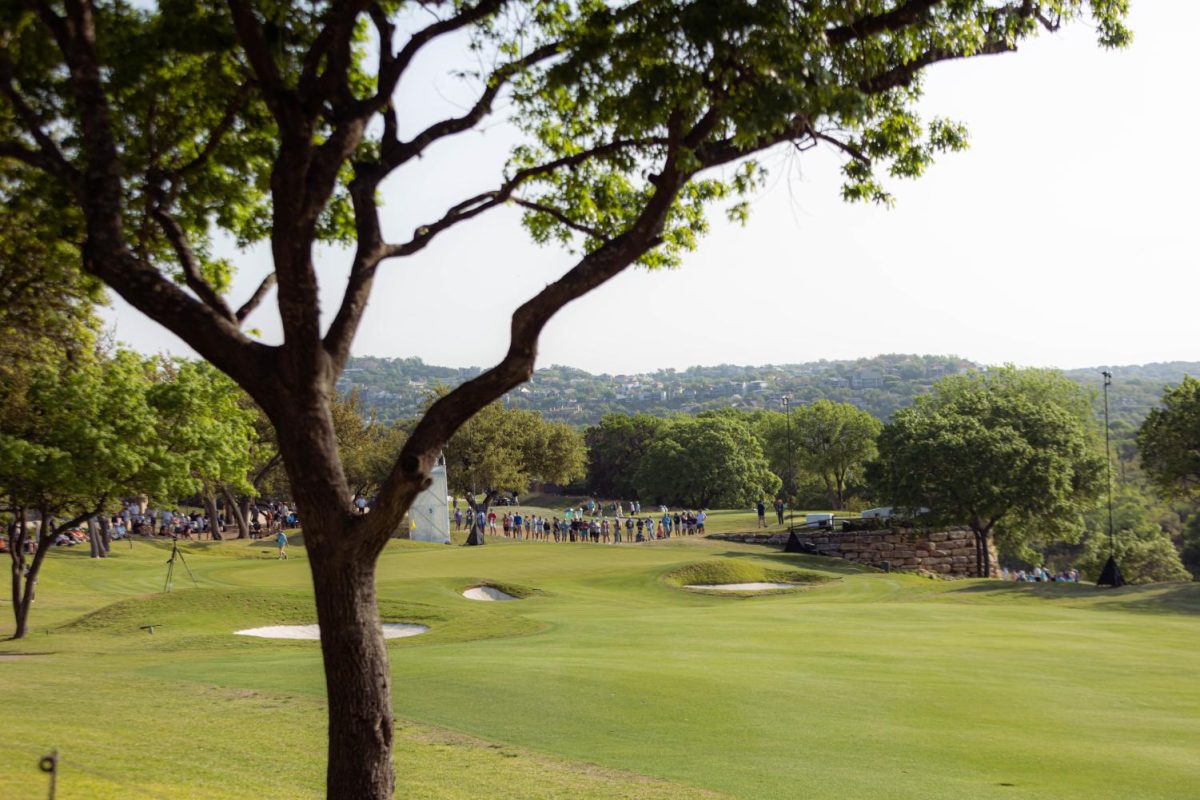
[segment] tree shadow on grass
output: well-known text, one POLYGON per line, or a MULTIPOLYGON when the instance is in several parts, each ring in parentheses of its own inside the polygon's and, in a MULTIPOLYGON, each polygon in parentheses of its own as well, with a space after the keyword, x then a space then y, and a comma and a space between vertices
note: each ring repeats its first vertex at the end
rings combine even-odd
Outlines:
POLYGON ((950 594, 995 598, 1023 598, 1066 603, 1105 610, 1200 615, 1200 583, 1162 583, 1131 585, 1115 589, 1085 584, 991 581, 973 583, 951 590, 950 594))

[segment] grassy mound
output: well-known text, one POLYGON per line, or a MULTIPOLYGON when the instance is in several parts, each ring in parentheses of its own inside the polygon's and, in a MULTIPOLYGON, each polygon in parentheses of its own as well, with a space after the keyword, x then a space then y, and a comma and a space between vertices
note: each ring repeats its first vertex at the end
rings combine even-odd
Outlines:
POLYGON ((525 599, 544 594, 541 590, 521 584, 492 580, 478 580, 463 587, 463 590, 486 587, 492 588, 519 599, 525 599))
MULTIPOLYGON (((714 586, 728 584, 757 583, 761 582, 811 585, 830 581, 829 577, 818 573, 805 571, 772 569, 756 562, 743 559, 723 559, 687 564, 667 573, 663 579, 670 585, 679 587, 690 586, 714 586)), ((792 591, 781 588, 773 591, 792 591)))

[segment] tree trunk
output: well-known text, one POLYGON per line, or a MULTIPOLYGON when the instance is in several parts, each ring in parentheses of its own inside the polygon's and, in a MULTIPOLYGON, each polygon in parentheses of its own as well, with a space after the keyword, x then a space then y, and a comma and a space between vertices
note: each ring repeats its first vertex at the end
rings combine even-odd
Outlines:
POLYGON ((33 558, 24 577, 24 585, 19 597, 15 599, 14 605, 16 628, 12 639, 17 640, 26 636, 29 611, 34 600, 38 574, 46 553, 53 538, 50 520, 46 513, 42 512, 36 550, 33 558))
POLYGON ((982 567, 981 576, 987 578, 991 578, 990 549, 990 528, 982 530, 980 545, 982 567))
MULTIPOLYGON (((23 633, 21 622, 20 608, 25 562, 25 544, 28 535, 27 524, 27 516, 24 509, 19 509, 9 535, 9 548, 12 584, 11 589, 11 601, 14 612, 17 629, 23 633)), ((13 639, 20 637, 14 634, 13 639)))
POLYGON ((100 537, 98 524, 95 518, 89 518, 86 522, 91 558, 103 558, 104 555, 101 549, 99 541, 100 537))
MULTIPOLYGON (((390 704, 390 675, 375 592, 374 558, 353 557, 345 550, 341 553, 309 546, 308 550, 314 583, 328 700, 328 752, 326 800, 393 800, 394 774, 391 758, 393 723, 390 704)), ((330 540, 333 536, 305 537, 306 544, 314 538, 330 540)))
POLYGON ((238 504, 227 487, 223 486, 221 488, 225 503, 226 510, 238 528, 238 539, 249 539, 249 524, 245 514, 243 514, 238 504))
POLYGON ((486 493, 482 504, 475 502, 475 492, 471 491, 467 496, 468 506, 471 512, 471 527, 466 546, 480 546, 485 544, 486 519, 493 496, 491 492, 486 493), (483 513, 485 522, 483 528, 478 525, 479 512, 483 513))
POLYGON ((209 522, 209 526, 210 539, 215 540, 222 540, 222 527, 219 516, 215 494, 211 491, 206 491, 204 495, 204 503, 209 522))
POLYGON ((110 521, 108 516, 102 514, 99 518, 99 530, 100 534, 99 541, 102 557, 106 557, 111 548, 111 538, 110 521))

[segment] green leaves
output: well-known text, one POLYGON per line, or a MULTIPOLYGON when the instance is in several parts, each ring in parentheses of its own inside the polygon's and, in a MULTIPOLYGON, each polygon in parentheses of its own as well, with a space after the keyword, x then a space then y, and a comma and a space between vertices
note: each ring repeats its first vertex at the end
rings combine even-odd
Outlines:
POLYGON ((535 412, 507 408, 500 403, 492 403, 475 415, 454 434, 445 449, 449 487, 455 494, 474 497, 487 490, 523 492, 532 480, 566 483, 583 476, 586 458, 582 436, 568 425, 547 421, 535 412))
POLYGON ((719 413, 670 419, 650 442, 638 463, 634 483, 642 500, 682 505, 693 508, 730 507, 747 507, 761 497, 773 497, 780 487, 780 479, 771 472, 761 447, 746 421, 732 415, 719 413))
POLYGON ((1092 505, 1104 487, 1104 462, 1086 394, 1056 372, 1008 368, 947 378, 935 384, 934 393, 919 398, 914 406, 897 412, 879 437, 879 460, 870 466, 869 475, 881 502, 907 508, 929 507, 933 518, 946 523, 966 523, 985 531, 996 525, 1002 541, 1015 549, 1022 539, 1037 536, 1047 539, 1076 539, 1081 530, 1081 513, 1092 505))
POLYGON ((1200 486, 1200 381, 1186 375, 1180 386, 1168 389, 1163 396, 1163 408, 1152 409, 1137 434, 1138 447, 1141 451, 1143 465, 1156 485, 1168 495, 1183 496, 1193 495, 1200 486))

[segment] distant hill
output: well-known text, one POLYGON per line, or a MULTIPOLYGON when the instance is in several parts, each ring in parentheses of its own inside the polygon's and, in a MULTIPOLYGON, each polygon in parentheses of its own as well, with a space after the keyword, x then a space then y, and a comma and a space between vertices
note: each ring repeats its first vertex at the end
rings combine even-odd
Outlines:
MULTIPOLYGON (((822 361, 799 364, 751 366, 725 365, 659 370, 651 373, 594 375, 583 370, 558 365, 537 369, 532 380, 504 397, 511 406, 535 410, 549 418, 579 425, 595 424, 604 413, 692 413, 719 408, 779 408, 779 397, 790 394, 796 406, 822 399, 848 402, 886 421, 894 411, 910 404, 915 396, 927 392, 940 377, 983 366, 956 356, 892 354, 850 361, 822 361)), ((453 368, 428 365, 418 358, 353 357, 337 385, 343 392, 357 386, 367 402, 386 420, 416 416, 431 391, 439 384, 452 387, 479 374, 483 367, 453 368)), ((1185 374, 1200 375, 1200 362, 1173 362, 1109 367, 1115 378, 1110 391, 1110 410, 1113 420, 1136 426, 1159 401, 1164 385, 1176 385, 1185 374)), ((1066 376, 1096 390, 1100 403, 1101 367, 1063 371, 1066 376)))

